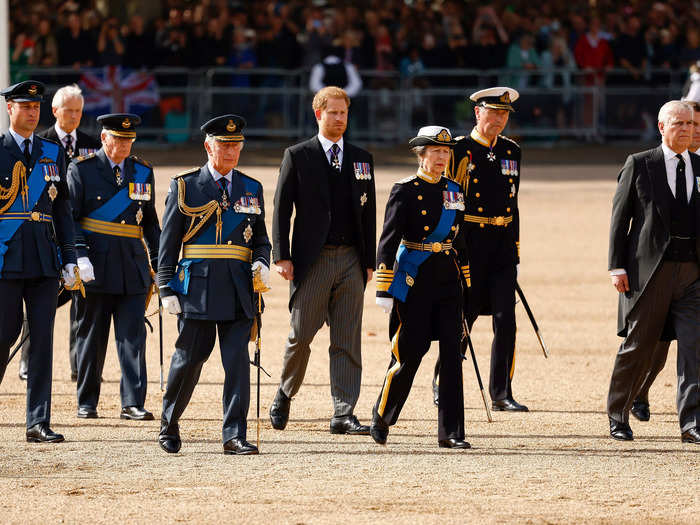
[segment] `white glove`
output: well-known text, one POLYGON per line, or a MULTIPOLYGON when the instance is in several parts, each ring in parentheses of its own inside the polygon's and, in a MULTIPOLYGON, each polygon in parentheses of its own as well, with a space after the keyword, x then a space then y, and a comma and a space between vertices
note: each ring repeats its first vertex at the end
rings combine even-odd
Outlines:
POLYGON ((64 282, 64 286, 67 288, 72 288, 76 283, 74 271, 76 265, 72 263, 68 263, 63 267, 62 271, 62 275, 64 282))
POLYGON ((394 301, 393 297, 376 297, 376 304, 386 313, 390 313, 393 306, 393 301, 394 301))
POLYGON ((161 302, 166 311, 171 314, 176 315, 181 313, 181 307, 178 299, 176 295, 172 295, 170 296, 166 296, 162 297, 161 302))
POLYGON ((270 288, 270 271, 268 267, 261 262, 258 260, 253 263, 251 268, 254 273, 259 267, 260 271, 260 276, 263 283, 265 287, 270 288))
POLYGON ((81 278, 82 282, 89 282, 95 279, 94 273, 94 269, 88 257, 81 257, 77 260, 81 278))

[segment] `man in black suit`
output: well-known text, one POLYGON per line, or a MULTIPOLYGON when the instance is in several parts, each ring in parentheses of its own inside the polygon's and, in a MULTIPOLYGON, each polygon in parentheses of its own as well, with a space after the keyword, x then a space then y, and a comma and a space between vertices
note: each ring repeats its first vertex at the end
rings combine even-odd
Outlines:
POLYGON ((0 298, 0 382, 4 375, 11 346, 19 335, 23 320, 22 303, 26 309, 33 340, 33 349, 29 357, 27 385, 26 438, 28 442, 61 442, 64 438, 50 429, 53 335, 59 276, 63 276, 65 286, 71 288, 76 282, 76 264, 73 221, 71 215, 63 149, 55 142, 35 136, 34 131, 38 123, 44 86, 36 81, 28 80, 5 89, 0 93, 7 101, 10 124, 8 132, 0 136, 0 298))
POLYGON ((314 96, 313 107, 319 128, 319 135, 285 150, 276 192, 273 222, 273 257, 280 275, 290 282, 291 329, 286 345, 280 386, 270 409, 272 427, 283 430, 288 422, 290 402, 302 384, 310 353, 310 345, 316 333, 326 321, 330 327, 330 381, 334 412, 330 425, 331 434, 369 434, 369 426, 361 425, 353 413, 360 392, 361 374, 361 328, 364 288, 372 276, 375 265, 376 218, 373 161, 369 153, 344 141, 350 99, 342 89, 330 86, 322 89, 314 96), (291 216, 294 210, 295 217, 290 247, 291 216))
POLYGON ((95 280, 88 284, 84 305, 77 320, 76 345, 78 378, 77 382, 78 418, 98 418, 97 407, 100 394, 101 379, 112 320, 122 376, 120 384, 121 408, 120 418, 132 420, 153 420, 153 415, 144 408, 147 388, 145 312, 148 293, 154 283, 152 272, 156 270, 160 229, 154 201, 155 197, 154 174, 150 164, 130 154, 141 118, 132 114, 108 114, 97 118, 102 127, 101 138, 103 146, 98 152, 73 161, 68 168, 68 181, 76 228, 76 246, 80 271, 95 280))
POLYGON ((693 109, 681 101, 671 101, 661 107, 658 119, 663 143, 657 148, 629 156, 618 178, 618 186, 614 197, 610 236, 609 265, 613 285, 619 293, 618 334, 625 338, 617 354, 609 389, 607 405, 611 437, 620 440, 633 440, 633 434, 628 422, 632 404, 655 360, 655 351, 659 340, 676 338, 678 342, 677 372, 678 376, 677 402, 682 442, 700 444, 700 255, 700 157, 687 151, 692 135, 693 109))
MULTIPOLYGON (((101 146, 99 141, 77 129, 81 121, 84 102, 81 90, 76 84, 61 87, 56 92, 52 100, 52 110, 56 120, 55 125, 36 135, 40 137, 49 139, 59 143, 64 147, 66 162, 66 167, 75 158, 79 156, 86 156, 97 151, 101 146)), ((64 289, 59 295, 57 307, 62 306, 72 299, 70 317, 69 356, 72 382, 77 380, 77 368, 75 340, 79 313, 84 304, 82 296, 78 293, 72 293, 64 289)), ((26 379, 30 340, 28 328, 28 321, 25 317, 21 338, 23 342, 20 363, 19 379, 26 379)))

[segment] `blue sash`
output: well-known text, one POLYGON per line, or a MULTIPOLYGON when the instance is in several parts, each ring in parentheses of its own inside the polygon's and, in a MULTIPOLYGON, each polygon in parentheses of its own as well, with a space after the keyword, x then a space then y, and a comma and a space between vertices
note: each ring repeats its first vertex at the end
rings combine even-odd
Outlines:
MULTIPOLYGON (((32 211, 40 198, 46 186, 47 181, 44 180, 44 174, 41 164, 37 162, 27 180, 28 192, 28 210, 32 211)), ((8 248, 6 243, 12 238, 24 221, 18 220, 0 220, 0 273, 4 265, 4 256, 8 248)), ((55 164, 57 160, 59 149, 58 145, 48 141, 41 140, 33 145, 37 148, 40 143, 42 150, 42 156, 50 158, 55 164)), ((19 190, 15 200, 6 212, 25 212, 19 190)))
MULTIPOLYGON (((101 206, 88 214, 87 217, 93 219, 111 222, 123 213, 130 205, 133 201, 129 196, 128 184, 125 188, 123 188, 101 206)), ((145 183, 148 179, 150 172, 150 168, 134 161, 134 179, 136 183, 145 183)))
MULTIPOLYGON (((187 294, 190 277, 190 269, 191 265, 202 261, 204 259, 187 259, 185 258, 179 261, 175 274, 172 279, 168 282, 168 286, 175 292, 183 295, 187 294)), ((247 214, 235 212, 231 207, 230 209, 222 212, 222 228, 221 239, 224 240, 236 229, 245 218, 247 214)), ((216 244, 216 220, 212 218, 211 223, 206 229, 187 244, 204 245, 209 245, 216 244)), ((251 179, 241 176, 245 192, 257 194, 258 188, 258 183, 251 179)))
MULTIPOLYGON (((412 283, 418 274, 420 265, 428 259, 434 253, 409 249, 405 245, 401 244, 398 249, 396 258, 398 265, 392 283, 387 292, 402 302, 405 302, 410 286, 407 282, 407 278, 410 277, 412 283)), ((455 220, 456 210, 452 209, 448 210, 443 207, 438 225, 425 239, 423 243, 441 242, 446 239, 455 220)), ((456 192, 460 191, 459 187, 454 181, 448 181, 448 190, 456 192)))

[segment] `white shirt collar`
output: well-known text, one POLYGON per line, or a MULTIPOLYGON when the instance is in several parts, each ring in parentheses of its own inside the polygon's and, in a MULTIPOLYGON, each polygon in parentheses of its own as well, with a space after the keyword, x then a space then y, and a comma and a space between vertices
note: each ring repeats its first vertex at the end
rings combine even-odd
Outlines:
POLYGON ((114 163, 110 157, 105 154, 105 156, 107 159, 109 163, 112 170, 115 168, 113 167, 119 165, 120 170, 123 174, 124 171, 124 167, 125 161, 124 159, 121 163, 117 164, 115 162, 114 163))
POLYGON ((344 141, 343 136, 335 143, 325 137, 319 132, 318 134, 318 138, 323 148, 324 152, 328 152, 331 148, 333 144, 337 144, 342 152, 343 151, 344 141))
MULTIPOLYGON (((17 133, 10 126, 9 131, 12 136, 20 149, 20 151, 24 151, 24 145, 25 137, 24 137, 17 133)), ((33 132, 28 138, 30 141, 30 151, 33 144, 34 134, 33 132)))
MULTIPOLYGON (((666 144, 662 142, 661 146, 664 154, 664 159, 668 161, 676 158, 677 153, 670 149, 666 144)), ((681 153, 681 155, 687 166, 690 162, 689 154, 687 149, 681 153)))
POLYGON ((217 181, 221 178, 225 178, 228 182, 232 182, 232 171, 234 170, 229 171, 226 175, 223 175, 216 170, 213 166, 210 160, 209 162, 208 160, 207 165, 208 169, 215 181, 217 181))
MULTIPOLYGON (((65 137, 69 134, 64 131, 56 122, 54 126, 55 130, 60 141, 62 145, 65 145, 65 137)), ((72 138, 72 144, 74 148, 77 141, 77 130, 73 130, 70 134, 72 138)))

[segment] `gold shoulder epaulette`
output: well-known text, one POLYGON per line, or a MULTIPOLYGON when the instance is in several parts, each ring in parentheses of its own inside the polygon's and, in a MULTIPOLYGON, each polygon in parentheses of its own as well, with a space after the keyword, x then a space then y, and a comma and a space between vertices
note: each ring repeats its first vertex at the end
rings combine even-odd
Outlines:
POLYGON ((187 170, 183 172, 177 174, 172 177, 173 179, 177 179, 184 176, 194 173, 200 170, 198 169, 200 168, 192 168, 194 169, 187 170))
POLYGON ((94 158, 96 155, 96 153, 90 153, 90 154, 82 156, 83 155, 76 157, 77 158, 73 159, 73 162, 78 163, 82 162, 89 159, 94 158))
POLYGON ((454 139, 457 142, 466 140, 468 138, 465 136, 459 136, 454 139))
POLYGON ((414 174, 410 176, 405 178, 398 181, 397 180, 397 184, 404 184, 412 181, 418 177, 416 176, 418 175, 414 174))
POLYGON ((136 162, 137 162, 147 167, 151 168, 152 166, 149 162, 143 159, 142 159, 135 155, 131 155, 130 158, 136 162))

